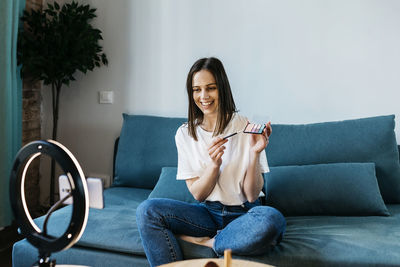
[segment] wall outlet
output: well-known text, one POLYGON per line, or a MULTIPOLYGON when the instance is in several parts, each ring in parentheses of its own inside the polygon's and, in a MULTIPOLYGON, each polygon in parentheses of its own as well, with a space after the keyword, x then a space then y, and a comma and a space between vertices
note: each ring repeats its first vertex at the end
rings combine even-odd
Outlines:
POLYGON ((102 104, 112 104, 114 99, 114 92, 112 91, 100 91, 99 94, 99 103, 102 104))

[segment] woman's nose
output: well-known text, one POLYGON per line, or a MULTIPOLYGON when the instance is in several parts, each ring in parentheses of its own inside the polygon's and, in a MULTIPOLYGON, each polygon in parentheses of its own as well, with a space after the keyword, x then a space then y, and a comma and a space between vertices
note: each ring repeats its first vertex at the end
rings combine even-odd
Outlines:
POLYGON ((203 90, 201 96, 204 100, 205 99, 209 98, 208 92, 205 90, 203 90))

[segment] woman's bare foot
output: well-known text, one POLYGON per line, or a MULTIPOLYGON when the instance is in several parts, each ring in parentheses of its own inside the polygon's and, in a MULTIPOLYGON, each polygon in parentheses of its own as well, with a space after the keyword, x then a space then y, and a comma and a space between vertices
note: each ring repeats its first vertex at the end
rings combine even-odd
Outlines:
POLYGON ((215 240, 214 238, 206 237, 196 237, 184 235, 179 235, 178 237, 185 241, 196 244, 213 248, 213 245, 215 240))

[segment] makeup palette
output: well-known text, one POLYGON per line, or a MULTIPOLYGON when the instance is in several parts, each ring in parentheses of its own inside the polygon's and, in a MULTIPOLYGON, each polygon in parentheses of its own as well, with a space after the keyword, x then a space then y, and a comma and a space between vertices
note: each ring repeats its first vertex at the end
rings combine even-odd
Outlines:
POLYGON ((262 134, 264 129, 265 129, 266 125, 265 124, 261 124, 249 123, 249 121, 245 128, 243 132, 245 133, 258 134, 262 134))
MULTIPOLYGON (((266 125, 264 124, 260 124, 250 123, 248 122, 244 130, 243 129, 243 133, 260 134, 262 134, 264 129, 265 129, 266 125)), ((223 139, 226 139, 235 135, 241 132, 236 132, 224 137, 223 139)))

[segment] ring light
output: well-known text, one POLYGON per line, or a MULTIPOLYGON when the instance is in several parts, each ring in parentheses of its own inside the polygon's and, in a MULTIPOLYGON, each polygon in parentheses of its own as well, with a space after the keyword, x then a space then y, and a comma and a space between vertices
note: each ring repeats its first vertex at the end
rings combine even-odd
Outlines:
POLYGON ((67 249, 77 242, 83 233, 87 223, 89 208, 88 190, 84 174, 78 162, 69 150, 61 144, 52 140, 42 140, 32 142, 26 145, 18 152, 13 165, 10 178, 10 199, 12 208, 15 218, 19 225, 22 234, 26 237, 29 242, 39 250, 39 265, 45 259, 47 261, 51 253, 67 249), (48 235, 46 226, 48 217, 66 198, 59 201, 50 209, 44 223, 43 230, 38 227, 33 220, 27 207, 24 188, 25 184, 27 170, 32 161, 41 154, 45 154, 55 159, 67 176, 71 187, 71 195, 73 199, 71 220, 65 232, 58 238, 48 235))

